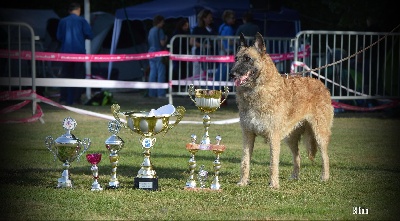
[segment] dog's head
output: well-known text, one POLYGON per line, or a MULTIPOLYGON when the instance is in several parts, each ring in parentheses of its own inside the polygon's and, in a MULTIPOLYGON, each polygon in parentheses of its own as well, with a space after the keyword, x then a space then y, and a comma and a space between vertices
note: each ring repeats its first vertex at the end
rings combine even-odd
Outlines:
POLYGON ((262 69, 265 64, 266 49, 264 41, 262 35, 257 32, 253 46, 247 46, 245 39, 243 34, 240 35, 240 46, 238 51, 235 57, 235 63, 232 68, 230 72, 230 76, 234 81, 236 86, 249 87, 253 87, 262 69))

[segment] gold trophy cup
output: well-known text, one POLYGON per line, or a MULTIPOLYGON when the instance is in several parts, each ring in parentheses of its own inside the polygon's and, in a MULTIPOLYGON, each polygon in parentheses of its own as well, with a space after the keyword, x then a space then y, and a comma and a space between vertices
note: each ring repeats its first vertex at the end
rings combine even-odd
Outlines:
POLYGON ((117 104, 112 104, 111 109, 114 118, 125 128, 130 129, 131 133, 136 133, 142 136, 139 140, 142 146, 144 158, 137 175, 134 179, 134 188, 148 190, 158 190, 158 178, 150 160, 151 151, 150 150, 154 145, 156 141, 155 135, 163 132, 165 134, 182 120, 185 112, 185 108, 180 106, 176 107, 176 108, 171 105, 166 105, 156 110, 153 109, 149 112, 136 112, 132 111, 124 112, 120 112, 120 106, 117 104), (174 123, 168 123, 171 116, 177 117, 174 123), (121 118, 125 120, 127 122, 122 122, 121 118))
POLYGON ((112 168, 111 177, 107 187, 107 189, 115 189, 119 188, 120 184, 117 177, 117 168, 119 160, 119 156, 118 154, 120 150, 124 147, 124 143, 126 143, 117 135, 119 132, 121 127, 118 121, 114 120, 108 122, 108 130, 112 135, 105 141, 105 145, 107 149, 108 149, 110 153, 109 157, 112 168))

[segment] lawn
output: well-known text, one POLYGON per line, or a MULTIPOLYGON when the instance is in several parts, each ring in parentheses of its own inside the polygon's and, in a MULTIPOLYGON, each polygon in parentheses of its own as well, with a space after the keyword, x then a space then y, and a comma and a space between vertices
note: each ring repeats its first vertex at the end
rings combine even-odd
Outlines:
MULTIPOLYGON (((245 187, 239 187, 235 184, 240 178, 241 140, 241 131, 238 123, 222 125, 211 125, 209 131, 212 142, 218 133, 227 148, 220 158, 222 165, 220 176, 221 191, 188 191, 183 189, 189 176, 188 163, 190 155, 185 146, 194 132, 200 138, 205 130, 201 124, 179 124, 165 135, 156 135, 157 141, 151 152, 151 159, 159 179, 160 191, 147 191, 133 188, 133 179, 137 174, 143 159, 142 151, 139 141, 140 136, 125 129, 118 134, 125 142, 125 147, 119 153, 120 157, 117 175, 121 185, 119 189, 94 192, 90 190, 93 181, 90 166, 83 155, 80 161, 72 161, 70 171, 74 186, 72 189, 59 189, 55 187, 63 169, 60 161, 53 161, 53 156, 47 149, 44 142, 46 136, 58 137, 64 133, 61 124, 62 120, 69 116, 75 119, 78 125, 72 133, 79 138, 90 138, 92 142, 88 153, 100 152, 103 156, 99 166, 99 181, 103 188, 109 183, 111 168, 104 142, 111 135, 107 129, 108 120, 87 115, 83 115, 41 103, 44 114, 44 125, 39 122, 16 124, 0 124, 0 130, 2 145, 0 183, 2 199, 0 218, 7 220, 147 220, 285 220, 394 220, 399 218, 400 168, 400 137, 398 133, 400 125, 400 119, 379 117, 381 113, 362 114, 358 113, 346 113, 335 116, 332 137, 329 149, 331 177, 328 182, 320 182, 321 166, 320 154, 318 152, 314 163, 307 159, 305 148, 301 145, 302 164, 299 180, 291 180, 292 160, 289 148, 283 142, 280 161, 280 190, 275 190, 268 188, 269 168, 269 147, 258 137, 251 165, 251 184, 245 187), (354 208, 359 213, 354 215, 354 208)), ((143 97, 139 92, 115 92, 114 99, 121 107, 121 111, 146 110, 162 106, 167 100, 153 100, 143 97)), ((203 114, 193 105, 188 97, 175 97, 174 106, 183 106, 187 109, 183 120, 192 121, 202 121, 203 114)), ((229 119, 239 117, 233 96, 228 99, 228 104, 210 115, 212 121, 229 119)), ((208 188, 213 178, 212 163, 216 156, 208 151, 200 151, 196 154, 197 166, 196 174, 200 165, 204 165, 210 175, 207 184, 208 188)), ((80 105, 75 107, 99 113, 111 115, 110 106, 90 106, 80 105)), ((1 119, 28 116, 31 108, 27 107, 10 114, 2 115, 1 119)))

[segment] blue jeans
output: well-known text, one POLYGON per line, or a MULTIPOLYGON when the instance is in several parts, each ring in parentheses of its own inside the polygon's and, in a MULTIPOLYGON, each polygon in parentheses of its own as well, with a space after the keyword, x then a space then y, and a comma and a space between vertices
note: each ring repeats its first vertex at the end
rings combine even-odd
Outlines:
MULTIPOLYGON (((161 57, 157 57, 149 60, 150 67, 149 82, 153 82, 164 83, 166 82, 166 70, 165 65, 161 62, 161 57)), ((149 89, 149 96, 152 97, 165 97, 166 95, 166 90, 164 89, 149 89)))

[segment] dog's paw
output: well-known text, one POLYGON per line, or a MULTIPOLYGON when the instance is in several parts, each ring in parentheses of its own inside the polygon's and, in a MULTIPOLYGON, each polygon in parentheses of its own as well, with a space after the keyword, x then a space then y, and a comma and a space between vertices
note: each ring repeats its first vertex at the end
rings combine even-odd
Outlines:
POLYGON ((329 175, 322 175, 321 178, 322 181, 328 181, 329 179, 329 175))
POLYGON ((299 175, 297 174, 293 174, 290 176, 290 180, 298 180, 299 179, 299 175))
POLYGON ((276 183, 270 182, 269 185, 270 188, 275 189, 279 189, 280 188, 279 183, 276 183))
POLYGON ((247 186, 248 184, 248 182, 246 181, 240 181, 236 184, 239 186, 247 186))

